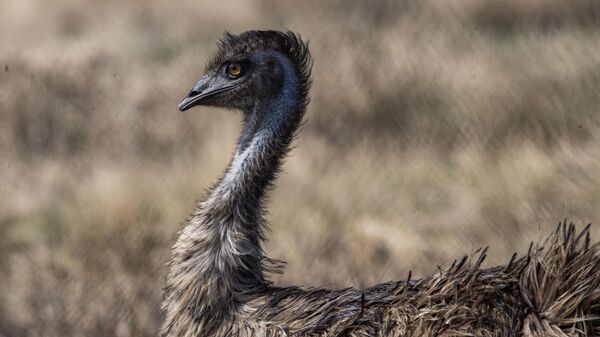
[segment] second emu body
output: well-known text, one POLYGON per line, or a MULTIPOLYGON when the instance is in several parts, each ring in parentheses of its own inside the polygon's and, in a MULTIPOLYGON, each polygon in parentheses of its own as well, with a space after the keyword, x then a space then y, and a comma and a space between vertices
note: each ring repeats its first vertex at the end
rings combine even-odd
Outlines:
POLYGON ((164 319, 162 337, 226 336, 485 336, 600 336, 600 258, 597 245, 590 245, 588 227, 578 234, 572 225, 562 224, 545 242, 532 247, 527 257, 513 257, 507 265, 489 269, 479 268, 486 252, 471 258, 464 258, 433 276, 422 279, 383 283, 364 290, 352 289, 332 290, 274 286, 268 280, 268 274, 278 264, 265 256, 262 249, 264 219, 263 200, 278 172, 302 119, 308 101, 311 61, 308 48, 298 35, 289 32, 267 31, 250 31, 237 36, 225 34, 215 58, 209 63, 205 74, 180 104, 181 111, 196 105, 209 105, 242 110, 244 119, 243 128, 234 156, 222 177, 198 206, 173 248, 163 302, 164 319))

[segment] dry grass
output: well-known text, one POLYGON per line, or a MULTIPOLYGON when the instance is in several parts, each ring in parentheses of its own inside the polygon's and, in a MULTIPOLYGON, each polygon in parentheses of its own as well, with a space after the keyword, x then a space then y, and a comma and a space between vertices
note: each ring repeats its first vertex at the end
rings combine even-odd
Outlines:
POLYGON ((277 283, 333 286, 363 286, 384 280, 404 278, 409 270, 422 277, 455 258, 483 246, 491 246, 489 265, 506 262, 514 250, 523 253, 529 242, 544 236, 564 217, 577 222, 600 221, 600 19, 596 1, 505 1, 501 7, 494 1, 383 1, 376 4, 352 1, 282 3, 275 1, 232 2, 82 1, 0 0, 0 192, 4 197, 0 209, 0 336, 154 336, 161 319, 158 307, 170 245, 188 211, 225 166, 233 147, 240 117, 232 113, 202 109, 181 115, 175 106, 196 79, 222 30, 240 31, 258 27, 289 28, 310 39, 315 59, 313 97, 304 130, 271 199, 270 255, 290 262, 277 283))

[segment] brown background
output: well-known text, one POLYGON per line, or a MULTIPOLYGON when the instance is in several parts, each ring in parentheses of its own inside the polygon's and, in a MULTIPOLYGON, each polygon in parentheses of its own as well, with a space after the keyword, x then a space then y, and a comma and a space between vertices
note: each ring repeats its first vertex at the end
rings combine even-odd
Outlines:
POLYGON ((382 281, 432 273, 441 265, 484 246, 491 246, 487 265, 505 263, 514 251, 525 252, 529 242, 545 235, 564 217, 581 224, 600 220, 600 4, 591 0, 327 1, 155 1, 0 0, 0 336, 155 336, 161 320, 159 306, 170 246, 187 214, 229 161, 239 127, 239 114, 205 108, 179 113, 176 104, 196 81, 224 29, 235 33, 254 28, 289 28, 310 40, 315 61, 312 100, 302 134, 271 197, 268 255, 290 262, 284 275, 273 277, 280 284, 337 287, 363 287, 382 281))

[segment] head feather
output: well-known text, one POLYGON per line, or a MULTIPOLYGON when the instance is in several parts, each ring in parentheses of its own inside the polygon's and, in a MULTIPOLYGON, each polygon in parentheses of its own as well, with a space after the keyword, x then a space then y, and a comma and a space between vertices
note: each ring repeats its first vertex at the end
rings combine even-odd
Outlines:
POLYGON ((208 64, 206 69, 214 69, 219 67, 224 63, 230 61, 236 61, 243 58, 250 53, 265 50, 280 52, 290 58, 296 69, 300 81, 303 85, 302 89, 303 93, 307 93, 310 86, 310 82, 312 62, 307 41, 303 41, 300 35, 290 31, 257 30, 259 31, 247 31, 237 35, 225 32, 218 44, 218 51, 208 64))

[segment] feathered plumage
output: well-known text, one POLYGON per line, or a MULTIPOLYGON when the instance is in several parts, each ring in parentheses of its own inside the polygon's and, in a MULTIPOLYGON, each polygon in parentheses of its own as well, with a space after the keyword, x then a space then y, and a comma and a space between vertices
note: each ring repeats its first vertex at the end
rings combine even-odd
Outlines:
POLYGON ((206 73, 179 106, 183 111, 194 105, 210 105, 241 109, 244 115, 244 124, 235 154, 223 176, 198 206, 173 248, 163 305, 165 316, 162 337, 203 336, 238 336, 242 337, 275 336, 484 336, 600 336, 600 257, 598 244, 590 245, 589 227, 577 234, 574 226, 564 223, 542 244, 532 246, 526 257, 513 257, 507 265, 481 270, 485 252, 456 262, 433 276, 422 279, 383 283, 364 290, 349 288, 340 290, 304 289, 297 287, 275 287, 268 280, 268 275, 277 264, 265 256, 262 249, 264 218, 263 201, 278 172, 302 119, 307 104, 310 84, 311 59, 307 44, 295 33, 272 31, 250 31, 237 36, 225 33, 216 55, 207 65, 206 73))

